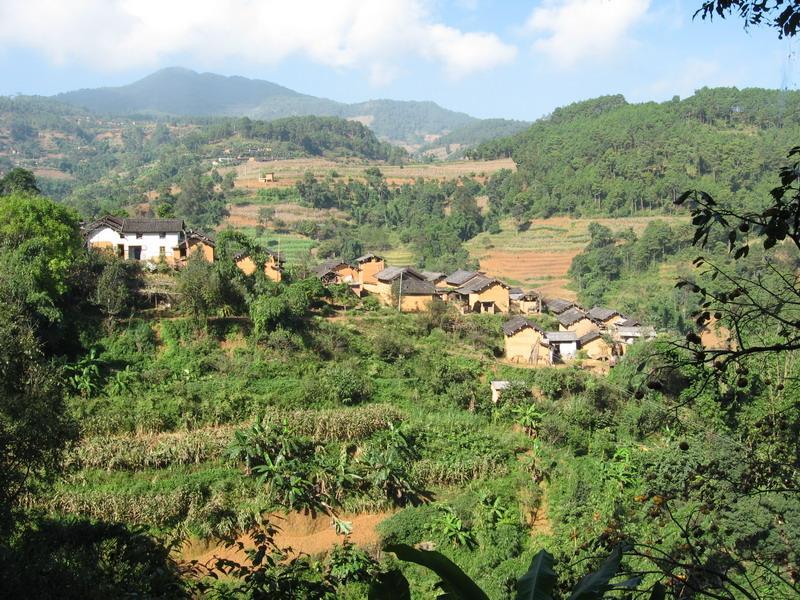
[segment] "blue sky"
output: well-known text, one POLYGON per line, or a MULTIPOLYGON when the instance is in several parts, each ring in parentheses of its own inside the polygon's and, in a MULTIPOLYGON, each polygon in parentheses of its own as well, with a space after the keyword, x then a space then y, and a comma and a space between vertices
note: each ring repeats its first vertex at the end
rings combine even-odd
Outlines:
POLYGON ((796 42, 780 40, 769 28, 744 29, 738 19, 707 21, 691 19, 701 0, 556 0, 491 2, 487 0, 114 0, 0 0, 0 94, 50 94, 78 88, 125 84, 164 66, 183 66, 197 70, 266 79, 306 93, 348 102, 377 98, 428 100, 481 117, 501 117, 533 120, 562 105, 604 94, 622 93, 631 101, 666 100, 677 94, 684 98, 700 87, 726 85, 797 89, 796 42))

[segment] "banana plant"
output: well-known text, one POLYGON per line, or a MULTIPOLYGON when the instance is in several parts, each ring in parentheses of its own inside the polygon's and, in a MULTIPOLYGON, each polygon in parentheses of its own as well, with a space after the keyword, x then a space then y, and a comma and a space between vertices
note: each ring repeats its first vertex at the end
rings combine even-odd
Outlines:
MULTIPOLYGON (((405 544, 392 544, 385 547, 385 551, 394 553, 401 561, 418 564, 434 572, 441 579, 437 585, 441 592, 439 598, 443 600, 488 600, 488 596, 470 577, 448 558, 439 552, 417 549, 405 544)), ((619 571, 625 547, 621 545, 615 548, 598 569, 584 576, 570 593, 569 600, 602 600, 608 592, 618 590, 635 590, 642 581, 637 577, 617 583, 611 583, 619 571)), ((527 572, 517 582, 515 600, 553 600, 557 580, 553 556, 545 550, 540 550, 534 557, 527 572)), ((398 588, 403 590, 401 595, 392 596, 398 600, 410 600, 409 586, 403 575, 393 572, 392 577, 402 579, 398 588)), ((665 596, 665 587, 657 583, 651 590, 650 600, 662 600, 665 596)), ((378 600, 382 583, 376 580, 369 597, 378 600)))

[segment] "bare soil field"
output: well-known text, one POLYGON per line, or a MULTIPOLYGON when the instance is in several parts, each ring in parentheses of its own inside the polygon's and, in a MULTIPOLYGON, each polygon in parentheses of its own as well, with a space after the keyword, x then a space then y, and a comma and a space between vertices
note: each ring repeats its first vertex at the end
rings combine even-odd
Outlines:
MULTIPOLYGON (((287 515, 277 514, 270 516, 271 522, 281 528, 274 541, 281 548, 291 548, 293 555, 304 553, 310 555, 324 554, 343 541, 343 537, 336 534, 329 517, 325 515, 313 516, 309 514, 294 512, 287 515)), ((379 513, 365 513, 353 515, 343 514, 339 518, 352 524, 350 540, 361 548, 369 549, 377 547, 379 539, 376 529, 379 523, 393 515, 390 511, 379 513)), ((224 558, 242 561, 246 560, 246 555, 235 547, 227 548, 219 542, 195 540, 185 545, 180 553, 180 559, 187 562, 195 559, 202 564, 215 558, 224 558)), ((239 539, 247 547, 253 547, 252 538, 245 536, 239 539)))
MULTIPOLYGON (((349 215, 337 209, 318 209, 306 207, 291 203, 270 204, 268 208, 275 209, 275 219, 280 219, 287 223, 292 223, 305 220, 322 221, 332 218, 343 220, 347 220, 349 215)), ((254 204, 228 205, 229 216, 223 222, 222 226, 241 227, 254 227, 258 225, 258 216, 260 209, 264 208, 264 205, 254 204)))
POLYGON ((33 173, 37 178, 41 178, 57 180, 73 180, 74 176, 69 173, 53 168, 45 167, 33 169, 33 173))
POLYGON ((472 175, 482 181, 498 170, 505 169, 516 170, 516 166, 512 159, 502 159, 487 161, 472 161, 462 160, 450 162, 412 164, 401 166, 390 165, 373 162, 342 160, 338 161, 319 158, 304 158, 275 161, 251 161, 232 167, 219 169, 221 174, 234 169, 238 175, 235 184, 237 188, 252 190, 291 187, 309 170, 317 177, 323 177, 334 171, 343 178, 364 179, 364 169, 377 166, 385 176, 389 185, 397 186, 412 182, 419 177, 430 179, 447 180, 472 175), (274 173, 275 181, 265 183, 257 180, 262 173, 274 173))

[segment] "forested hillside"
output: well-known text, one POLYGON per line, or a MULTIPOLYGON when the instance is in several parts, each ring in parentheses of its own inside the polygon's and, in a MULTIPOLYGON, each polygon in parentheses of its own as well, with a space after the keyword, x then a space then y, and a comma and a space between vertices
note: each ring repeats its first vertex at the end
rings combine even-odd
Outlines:
POLYGON ((445 109, 432 102, 399 101, 382 99, 349 104, 303 94, 267 81, 237 77, 227 77, 210 73, 198 73, 184 68, 169 68, 161 70, 133 83, 124 86, 73 91, 57 95, 55 99, 105 115, 131 115, 138 114, 188 116, 242 116, 267 120, 285 117, 306 115, 329 116, 359 120, 370 127, 376 134, 384 139, 411 144, 421 144, 426 135, 442 134, 479 120, 466 114, 445 109))
POLYGON ((84 216, 123 210, 150 199, 148 194, 177 195, 176 211, 196 225, 209 226, 219 223, 225 194, 233 192, 233 175, 225 179, 213 168, 237 163, 253 158, 268 160, 313 156, 399 162, 407 155, 404 150, 378 140, 372 131, 360 123, 333 117, 291 117, 265 122, 241 118, 99 118, 83 110, 47 98, 0 98, 0 172, 18 166, 34 169, 45 192, 76 206, 84 216))
POLYGON ((786 153, 800 138, 800 92, 756 89, 704 88, 690 98, 659 103, 630 104, 621 96, 607 96, 560 108, 513 137, 489 141, 468 152, 471 158, 512 156, 518 165, 518 173, 494 181, 496 208, 519 219, 556 214, 593 215, 630 215, 644 211, 671 210, 672 201, 686 188, 701 188, 722 200, 745 205, 765 197, 774 183, 774 174, 786 153))

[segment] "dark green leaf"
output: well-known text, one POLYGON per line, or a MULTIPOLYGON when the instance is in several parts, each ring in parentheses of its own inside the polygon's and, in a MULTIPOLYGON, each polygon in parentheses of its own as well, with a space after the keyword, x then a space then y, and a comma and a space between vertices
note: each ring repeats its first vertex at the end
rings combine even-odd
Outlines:
POLYGON ((489 600, 487 595, 455 564, 439 552, 419 550, 405 544, 393 544, 385 547, 385 551, 395 553, 400 560, 416 563, 433 571, 440 577, 450 597, 460 600, 489 600))
POLYGON ((570 600, 601 600, 604 594, 609 588, 609 582, 617 573, 619 569, 624 548, 620 545, 615 548, 607 559, 603 562, 598 570, 583 577, 578 583, 570 597, 570 600))
POLYGON ((528 571, 519 580, 517 584, 516 600, 552 600, 552 592, 556 582, 556 575, 553 569, 553 556, 545 550, 540 550, 534 557, 528 571))

